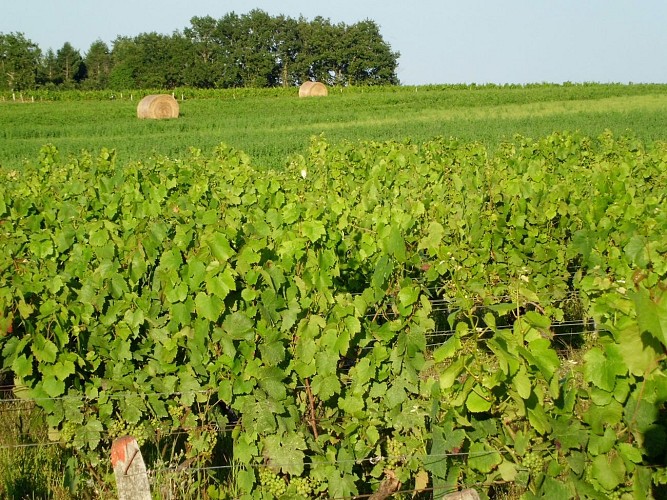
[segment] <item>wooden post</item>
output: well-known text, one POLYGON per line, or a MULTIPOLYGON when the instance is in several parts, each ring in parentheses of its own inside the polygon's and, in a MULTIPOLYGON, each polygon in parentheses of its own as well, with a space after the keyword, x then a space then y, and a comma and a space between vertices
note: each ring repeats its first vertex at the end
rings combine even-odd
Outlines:
POLYGON ((150 486, 144 461, 136 439, 130 436, 125 436, 115 440, 112 445, 111 452, 111 459, 117 486, 119 500, 151 500, 150 486))

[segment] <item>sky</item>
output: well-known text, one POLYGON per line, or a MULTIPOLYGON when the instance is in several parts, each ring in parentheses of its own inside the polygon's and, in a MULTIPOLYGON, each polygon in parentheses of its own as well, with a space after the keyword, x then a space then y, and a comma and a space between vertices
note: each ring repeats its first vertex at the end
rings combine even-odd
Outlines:
POLYGON ((44 51, 50 48, 56 51, 67 41, 84 55, 94 41, 101 40, 111 46, 116 36, 131 36, 152 32, 170 34, 188 27, 193 16, 209 16, 220 18, 231 11, 242 15, 253 9, 260 9, 270 14, 309 19, 319 16, 349 25, 369 18, 379 25, 382 36, 394 51, 400 52, 398 78, 403 85, 466 83, 486 83, 509 84, 581 82, 667 83, 667 0, 342 0, 330 1, 282 0, 28 0, 14 1, 4 0, 0 15, 0 33, 22 33, 44 51))

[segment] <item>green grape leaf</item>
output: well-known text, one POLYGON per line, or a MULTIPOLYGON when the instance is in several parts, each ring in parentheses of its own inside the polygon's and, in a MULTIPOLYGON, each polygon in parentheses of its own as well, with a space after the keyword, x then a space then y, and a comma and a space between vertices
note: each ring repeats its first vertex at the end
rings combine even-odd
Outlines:
POLYGON ((332 375, 318 375, 314 376, 311 385, 313 393, 318 396, 323 400, 327 400, 339 393, 341 389, 341 385, 338 379, 335 375, 331 374, 332 375))
POLYGON ((384 250, 390 255, 394 256, 398 262, 405 262, 406 258, 406 245, 400 228, 392 225, 390 229, 389 234, 383 242, 384 244, 384 250))
POLYGON ((375 269, 372 276, 371 281, 373 287, 380 289, 385 289, 387 281, 390 275, 393 270, 393 264, 390 258, 386 255, 382 255, 379 259, 375 265, 375 269))
POLYGON ((21 355, 15 358, 11 366, 11 368, 15 375, 20 379, 24 379, 32 375, 33 371, 33 356, 26 356, 25 354, 21 354, 21 355))
POLYGON ((532 389, 531 379, 526 372, 525 368, 522 366, 512 379, 512 385, 519 395, 519 396, 525 400, 529 399, 531 395, 532 389))
POLYGON ((303 472, 305 455, 303 451, 306 449, 306 444, 303 438, 296 434, 290 433, 283 436, 274 435, 266 437, 264 441, 264 454, 268 461, 268 465, 279 469, 284 473, 299 477, 303 472))
POLYGON ((123 419, 130 424, 137 424, 141 419, 146 409, 145 403, 138 394, 130 394, 120 399, 120 408, 123 419))
POLYGON ((212 322, 217 322, 224 309, 224 302, 219 298, 213 295, 208 295, 203 292, 201 292, 196 295, 195 300, 196 311, 198 315, 212 322))
POLYGON ((443 239, 445 235, 445 229, 438 221, 431 221, 426 231, 426 235, 420 240, 418 247, 419 250, 426 250, 430 256, 436 255, 438 247, 442 244, 443 239))
POLYGON ((45 338, 41 334, 37 334, 35 337, 34 343, 32 347, 32 351, 37 361, 41 363, 54 363, 56 360, 58 352, 57 346, 50 340, 45 338))
POLYGON ((255 337, 253 321, 241 312, 235 312, 226 317, 222 325, 223 330, 234 340, 251 340, 255 337))
POLYGON ((385 397, 385 401, 387 408, 391 409, 396 407, 403 403, 407 398, 407 394, 402 384, 397 381, 395 381, 387 391, 385 397))
POLYGON ((612 392, 615 386, 617 377, 627 374, 627 367, 618 349, 611 345, 607 345, 604 352, 596 347, 589 350, 584 356, 585 363, 584 368, 584 380, 608 392, 612 392))
POLYGON ((657 300, 651 298, 649 291, 645 289, 639 289, 638 291, 627 293, 634 302, 637 313, 637 321, 642 332, 647 331, 656 338, 667 348, 667 301, 663 298, 667 296, 667 293, 663 293, 657 300))
POLYGON ((550 477, 546 477, 541 487, 542 498, 553 500, 570 500, 577 497, 573 487, 570 483, 563 482, 550 477))
POLYGON ((483 387, 477 386, 470 392, 466 400, 466 406, 470 412, 477 413, 486 412, 490 409, 492 405, 492 401, 490 395, 483 387))
POLYGON ((468 461, 468 466, 472 469, 484 473, 489 473, 502 463, 503 459, 499 452, 484 443, 475 442, 470 445, 468 461))
POLYGON ((93 417, 90 417, 84 426, 80 426, 76 429, 74 439, 74 446, 78 448, 83 448, 96 449, 101 439, 101 434, 104 429, 102 423, 97 419, 93 417))
POLYGON ((226 262, 237 253, 233 250, 225 234, 219 232, 215 232, 207 239, 207 243, 212 255, 221 262, 226 262))
POLYGON ((54 398, 61 396, 65 393, 66 387, 64 381, 58 380, 55 376, 51 375, 45 375, 42 383, 42 387, 48 396, 54 398))
POLYGON ((518 472, 517 465, 513 463, 506 460, 502 460, 504 461, 498 466, 498 471, 501 477, 505 481, 512 482, 516 480, 518 472))
POLYGON ((621 457, 627 462, 625 463, 642 464, 643 460, 642 452, 635 446, 631 444, 627 443, 620 443, 616 445, 621 457))
POLYGON ((436 363, 440 363, 447 359, 454 357, 461 349, 461 343, 458 336, 452 335, 440 346, 433 351, 432 354, 433 358, 436 363))
POLYGON ((592 463, 592 475, 599 484, 607 491, 612 491, 624 481, 626 470, 623 460, 620 456, 613 454, 603 454, 595 457, 592 463))
POLYGON ((318 220, 311 220, 309 221, 303 221, 302 226, 303 235, 307 238, 314 243, 320 239, 328 233, 325 227, 323 222, 318 220))

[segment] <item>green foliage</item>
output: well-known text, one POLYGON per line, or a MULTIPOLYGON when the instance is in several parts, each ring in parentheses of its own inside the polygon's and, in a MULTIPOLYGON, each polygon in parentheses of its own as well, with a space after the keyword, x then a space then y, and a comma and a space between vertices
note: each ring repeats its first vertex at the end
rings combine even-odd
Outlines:
POLYGON ((578 134, 554 134, 535 141, 519 137, 491 154, 482 144, 439 139, 421 144, 390 142, 345 143, 335 146, 314 138, 306 156, 295 157, 284 171, 254 170, 245 154, 221 144, 210 157, 194 149, 190 157, 119 164, 109 150, 63 161, 54 147, 43 148, 39 164, 27 164, 22 171, 0 169, 1 244, 0 334, 3 368, 12 372, 25 397, 38 401, 53 435, 95 465, 116 435, 128 431, 151 443, 173 434, 184 459, 210 465, 229 425, 238 496, 306 495, 336 497, 370 493, 389 477, 417 491, 428 475, 432 487, 444 490, 472 484, 493 494, 512 486, 531 498, 646 496, 661 484, 665 461, 665 310, 666 148, 607 133, 595 139, 578 134))
POLYGON ((366 20, 350 25, 340 23, 335 25, 319 16, 311 22, 302 17, 294 19, 282 15, 273 17, 257 8, 246 14, 229 13, 217 20, 210 17, 192 17, 190 26, 173 34, 143 33, 133 37, 117 36, 111 50, 101 41, 92 42, 85 59, 67 41, 55 56, 49 52, 42 58, 39 48, 21 34, 0 34, 0 90, 27 90, 41 87, 67 89, 75 88, 120 89, 173 89, 180 86, 200 88, 236 88, 295 87, 306 81, 316 79, 330 85, 391 85, 399 83, 396 74, 399 54, 391 50, 374 21, 366 20))
POLYGON ((23 33, 12 33, 6 34, 0 33, 0 90, 19 91, 33 89, 35 86, 41 54, 39 47, 31 41, 26 38, 23 33))

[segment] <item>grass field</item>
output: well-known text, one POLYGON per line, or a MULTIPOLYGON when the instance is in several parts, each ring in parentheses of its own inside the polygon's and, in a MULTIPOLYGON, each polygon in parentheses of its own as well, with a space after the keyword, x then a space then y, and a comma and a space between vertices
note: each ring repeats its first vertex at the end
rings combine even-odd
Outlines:
POLYGON ((37 159, 41 145, 53 143, 63 155, 78 155, 83 149, 95 154, 104 147, 116 150, 119 160, 141 159, 156 155, 182 157, 193 147, 208 152, 222 142, 249 154, 256 166, 281 167, 290 155, 304 152, 312 135, 324 134, 330 142, 366 140, 410 140, 419 142, 439 136, 482 142, 491 148, 517 134, 535 138, 557 131, 579 131, 595 137, 607 128, 620 135, 629 131, 647 142, 667 139, 667 85, 540 85, 521 87, 395 87, 379 89, 333 89, 326 99, 298 99, 295 91, 218 91, 201 94, 176 93, 186 98, 180 104, 181 118, 171 121, 143 121, 136 118, 137 95, 124 94, 124 98, 83 100, 36 101, 15 102, 4 96, 0 104, 0 165, 18 168, 24 161, 37 159))

